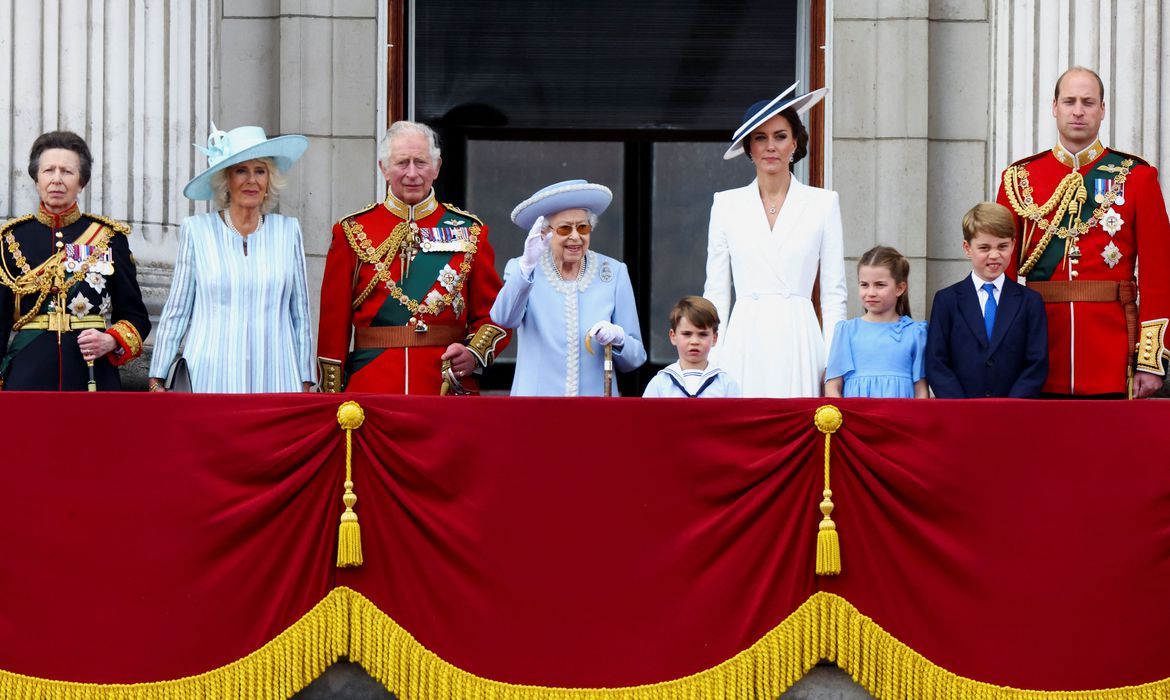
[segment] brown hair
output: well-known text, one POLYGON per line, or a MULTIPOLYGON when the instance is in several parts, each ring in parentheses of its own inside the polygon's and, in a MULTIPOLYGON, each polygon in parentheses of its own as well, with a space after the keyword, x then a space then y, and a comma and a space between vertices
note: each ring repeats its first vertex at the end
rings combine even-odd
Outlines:
POLYGON ((35 183, 38 179, 39 163, 40 157, 45 150, 54 149, 61 149, 73 151, 79 156, 80 164, 80 185, 83 189, 90 180, 92 161, 91 153, 84 139, 75 133, 68 131, 55 131, 42 134, 34 142, 30 150, 28 172, 35 183))
POLYGON ((876 246, 862 254, 858 262, 858 270, 864 266, 884 268, 888 271, 896 284, 907 284, 906 288, 896 301, 895 311, 900 316, 912 317, 908 293, 909 261, 897 249, 887 246, 876 246))
MULTIPOLYGON (((792 160, 788 165, 790 172, 794 170, 795 165, 807 156, 809 136, 807 131, 795 109, 789 108, 778 113, 788 122, 792 136, 796 142, 796 147, 793 154, 792 160)), ((745 155, 751 160, 750 138, 753 132, 746 135, 742 141, 745 155)))
POLYGON ((675 331, 682 318, 686 318, 689 322, 698 328, 703 329, 709 328, 718 333, 719 321, 718 313, 712 302, 702 297, 693 295, 683 297, 674 306, 670 315, 670 329, 675 331))
POLYGON ((1098 82, 1100 102, 1104 103, 1104 87, 1103 82, 1099 75, 1091 69, 1080 66, 1073 66, 1063 72, 1056 82, 1054 92, 1054 102, 1060 99, 1060 87, 1064 78, 1071 73, 1078 72, 1082 72, 1090 74, 1098 82))
POLYGON ((963 217, 962 224, 964 239, 968 243, 979 233, 986 233, 999 238, 1013 238, 1016 231, 1014 218, 1007 208, 994 202, 981 202, 970 209, 963 217))

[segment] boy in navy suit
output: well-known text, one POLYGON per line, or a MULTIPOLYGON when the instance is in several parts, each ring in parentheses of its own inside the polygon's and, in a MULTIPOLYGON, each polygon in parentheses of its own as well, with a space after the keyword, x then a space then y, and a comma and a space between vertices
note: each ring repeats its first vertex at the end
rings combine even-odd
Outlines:
POLYGON ((964 252, 972 262, 973 274, 935 294, 930 320, 925 360, 927 381, 938 398, 970 398, 985 397, 1038 398, 1048 374, 1047 321, 1042 296, 1005 276, 1014 245, 1014 222, 1009 209, 995 203, 983 202, 972 208, 963 218, 964 252))

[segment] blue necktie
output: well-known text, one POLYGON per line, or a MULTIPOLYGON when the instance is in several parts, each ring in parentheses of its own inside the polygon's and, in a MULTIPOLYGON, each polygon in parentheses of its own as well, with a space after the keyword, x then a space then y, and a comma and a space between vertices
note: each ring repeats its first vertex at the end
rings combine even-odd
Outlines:
POLYGON ((987 337, 990 342, 992 336, 997 310, 997 305, 995 297, 995 285, 992 283, 986 283, 981 287, 988 293, 988 298, 984 308, 984 318, 987 337))

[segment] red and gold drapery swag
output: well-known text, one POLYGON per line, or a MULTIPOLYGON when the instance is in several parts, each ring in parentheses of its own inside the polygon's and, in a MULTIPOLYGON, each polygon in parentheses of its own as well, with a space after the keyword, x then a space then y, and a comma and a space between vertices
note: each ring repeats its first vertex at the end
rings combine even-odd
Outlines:
POLYGON ((832 660, 877 697, 1070 697, 1170 698, 1170 475, 1166 455, 1170 402, 1086 402, 837 400, 843 424, 831 437, 831 489, 842 570, 835 577, 815 574, 826 437, 812 422, 819 400, 451 399, 357 395, 365 421, 353 431, 351 469, 363 564, 336 567, 347 446, 335 396, 41 395, 0 394, 5 446, 0 484, 0 698, 289 697, 342 656, 357 662, 400 698, 706 698, 777 697, 821 659, 832 660))

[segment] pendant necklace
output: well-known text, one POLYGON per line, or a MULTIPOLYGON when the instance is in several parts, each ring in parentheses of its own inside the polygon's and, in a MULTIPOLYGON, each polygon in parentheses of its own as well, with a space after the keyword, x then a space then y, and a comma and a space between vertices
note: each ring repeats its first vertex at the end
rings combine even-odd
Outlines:
MULTIPOLYGON (((248 256, 248 241, 247 237, 240 233, 234 224, 231 217, 229 208, 223 209, 224 221, 228 229, 242 239, 243 255, 248 256)), ((261 214, 257 225, 253 233, 260 230, 263 225, 265 216, 261 214)))

